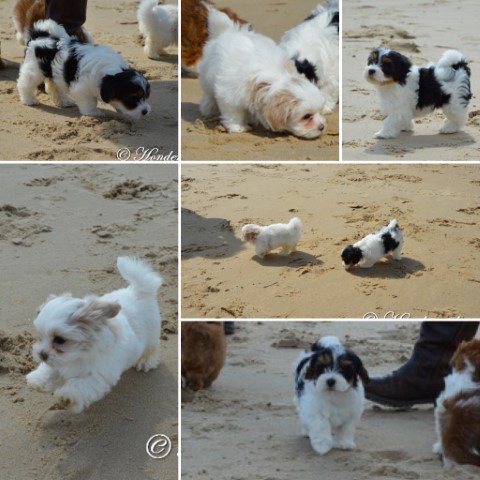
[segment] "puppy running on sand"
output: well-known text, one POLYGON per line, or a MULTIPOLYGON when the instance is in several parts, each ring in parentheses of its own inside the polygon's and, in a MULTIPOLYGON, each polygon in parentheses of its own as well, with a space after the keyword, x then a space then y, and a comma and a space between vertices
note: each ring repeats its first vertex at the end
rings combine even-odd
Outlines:
POLYGON ((278 253, 281 255, 287 255, 295 251, 297 243, 300 239, 302 228, 302 222, 297 216, 290 220, 288 224, 274 224, 267 226, 262 226, 254 224, 248 224, 242 227, 241 234, 242 241, 255 244, 256 253, 261 259, 272 250, 282 247, 282 250, 278 253))

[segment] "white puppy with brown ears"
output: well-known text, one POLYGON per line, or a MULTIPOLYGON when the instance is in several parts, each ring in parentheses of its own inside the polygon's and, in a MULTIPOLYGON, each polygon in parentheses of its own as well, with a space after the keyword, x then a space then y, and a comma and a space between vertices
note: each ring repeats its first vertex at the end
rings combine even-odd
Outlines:
POLYGON ((297 217, 293 217, 288 224, 274 224, 267 226, 262 226, 254 224, 248 224, 242 227, 241 234, 242 241, 255 244, 256 253, 261 259, 271 251, 277 248, 282 247, 280 255, 287 255, 295 251, 296 247, 301 235, 302 225, 301 220, 297 217))
POLYGON ((319 137, 326 129, 325 112, 326 96, 304 76, 297 72, 294 62, 285 50, 277 45, 272 39, 249 30, 249 27, 236 24, 224 15, 226 24, 231 23, 222 33, 208 41, 204 49, 203 58, 199 66, 199 78, 203 91, 200 107, 201 114, 206 117, 220 114, 221 122, 230 133, 238 133, 250 130, 253 125, 261 124, 265 128, 274 132, 289 132, 299 137, 311 139, 319 137))
POLYGON ((161 276, 152 270, 148 264, 132 257, 118 257, 117 268, 129 286, 98 297, 73 298, 69 293, 58 296, 50 296, 42 307, 34 323, 40 337, 33 349, 34 358, 41 362, 39 366, 26 377, 28 385, 46 392, 53 392, 55 396, 68 401, 73 412, 78 413, 105 396, 119 380, 122 373, 133 366, 140 371, 147 371, 159 365, 159 344, 161 320, 156 294, 162 282, 161 276))

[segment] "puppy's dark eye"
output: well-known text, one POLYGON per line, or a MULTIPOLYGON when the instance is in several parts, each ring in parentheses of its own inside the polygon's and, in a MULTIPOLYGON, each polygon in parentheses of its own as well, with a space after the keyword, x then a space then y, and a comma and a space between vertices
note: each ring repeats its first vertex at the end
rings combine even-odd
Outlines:
POLYGON ((312 114, 307 114, 303 116, 302 119, 305 120, 310 120, 314 117, 313 116, 312 114))
POLYGON ((64 344, 66 342, 65 338, 64 338, 60 336, 56 336, 53 338, 53 342, 60 345, 64 344))

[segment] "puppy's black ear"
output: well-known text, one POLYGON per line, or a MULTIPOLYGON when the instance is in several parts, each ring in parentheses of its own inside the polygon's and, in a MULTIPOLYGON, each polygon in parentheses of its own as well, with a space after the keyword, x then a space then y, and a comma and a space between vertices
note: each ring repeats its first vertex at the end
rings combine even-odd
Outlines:
POLYGON ((109 103, 114 96, 115 90, 115 75, 106 75, 102 80, 100 90, 100 94, 101 98, 104 103, 109 103))
POLYGON ((405 56, 397 52, 391 52, 387 55, 393 60, 392 65, 393 77, 395 81, 402 85, 406 84, 406 79, 412 65, 409 59, 405 56))
POLYGON ((353 362, 354 367, 356 372, 359 376, 364 384, 368 384, 369 382, 369 375, 362 362, 358 356, 354 353, 352 352, 348 352, 350 353, 350 357, 353 362))

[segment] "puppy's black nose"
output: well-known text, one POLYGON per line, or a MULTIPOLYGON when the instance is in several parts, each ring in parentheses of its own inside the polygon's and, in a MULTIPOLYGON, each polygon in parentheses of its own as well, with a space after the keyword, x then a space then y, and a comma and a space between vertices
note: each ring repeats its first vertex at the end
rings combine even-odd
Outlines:
POLYGON ((39 355, 42 361, 47 361, 49 356, 48 355, 46 352, 42 351, 41 351, 39 355))
POLYGON ((145 108, 141 111, 142 115, 146 115, 148 113, 148 109, 145 108))
POLYGON ((327 386, 331 388, 336 384, 336 380, 333 378, 329 378, 326 383, 327 383, 327 386))
POLYGON ((318 130, 322 132, 325 128, 325 125, 323 124, 319 124, 318 129, 318 130))
POLYGON ((368 70, 368 74, 370 75, 374 75, 376 73, 376 69, 371 68, 368 70))

